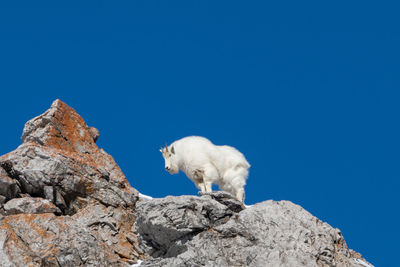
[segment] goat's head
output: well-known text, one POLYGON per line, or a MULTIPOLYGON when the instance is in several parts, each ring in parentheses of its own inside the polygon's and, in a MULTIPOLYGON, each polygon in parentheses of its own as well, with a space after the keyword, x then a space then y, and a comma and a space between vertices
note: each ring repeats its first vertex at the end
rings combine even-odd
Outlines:
POLYGON ((171 174, 175 174, 179 172, 179 167, 178 167, 176 158, 175 151, 174 147, 172 146, 169 148, 167 144, 166 145, 164 148, 161 145, 160 151, 165 161, 165 169, 171 174))

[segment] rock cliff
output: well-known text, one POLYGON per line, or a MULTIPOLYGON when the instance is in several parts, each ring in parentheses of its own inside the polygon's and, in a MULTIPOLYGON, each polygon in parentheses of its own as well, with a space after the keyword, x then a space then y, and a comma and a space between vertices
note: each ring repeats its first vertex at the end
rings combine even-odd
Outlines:
POLYGON ((56 100, 48 111, 26 123, 22 136, 22 144, 15 150, 0 158, 0 266, 130 266, 253 266, 372 266, 357 253, 348 248, 340 231, 319 220, 299 206, 287 201, 266 201, 246 208, 227 193, 217 192, 200 196, 183 196, 154 199, 140 199, 137 191, 131 187, 113 158, 95 144, 99 134, 98 130, 87 125, 78 113, 60 100, 56 100))

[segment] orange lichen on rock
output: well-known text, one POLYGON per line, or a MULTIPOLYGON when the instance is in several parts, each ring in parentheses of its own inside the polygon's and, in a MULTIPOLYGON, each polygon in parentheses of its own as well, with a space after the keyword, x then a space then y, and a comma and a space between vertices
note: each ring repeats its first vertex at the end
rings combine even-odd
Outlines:
POLYGON ((42 262, 40 258, 36 256, 16 234, 10 226, 6 224, 0 223, 0 246, 2 250, 6 252, 7 258, 2 258, 3 262, 0 263, 0 265, 9 266, 15 266, 13 265, 22 266, 27 266, 31 267, 36 266, 42 266, 42 262))
POLYGON ((50 109, 43 114, 27 122, 22 138, 24 142, 29 141, 37 142, 46 147, 52 147, 66 151, 76 152, 80 152, 84 153, 88 152, 92 153, 99 149, 95 144, 94 139, 89 128, 83 119, 74 109, 57 99, 53 103, 50 109))
MULTIPOLYGON (((132 188, 114 159, 104 151, 98 148, 95 142, 99 136, 98 130, 92 127, 88 127, 83 119, 75 110, 59 100, 55 100, 49 110, 27 122, 22 135, 23 144, 13 151, 0 157, 0 184, 12 188, 12 193, 0 191, 0 226, 10 229, 25 247, 21 247, 21 254, 33 255, 41 260, 38 265, 74 266, 95 265, 100 262, 105 266, 126 266, 126 264, 135 262, 138 257, 138 244, 128 241, 137 238, 134 232, 135 212, 135 204, 138 198, 138 192, 132 188)), ((0 247, 0 262, 3 255, 0 247)), ((27 266, 30 264, 20 264, 20 266, 27 266)), ((12 257, 5 252, 6 257, 12 257)))
POLYGON ((46 147, 46 149, 53 157, 60 156, 70 159, 73 168, 77 168, 86 165, 94 169, 100 169, 110 173, 110 178, 119 183, 120 188, 130 187, 124 175, 114 160, 113 157, 97 147, 95 141, 98 137, 98 130, 92 127, 88 127, 82 117, 72 108, 63 102, 57 99, 53 103, 50 109, 43 114, 27 122, 24 129, 22 137, 24 144, 29 145, 37 144, 46 147))

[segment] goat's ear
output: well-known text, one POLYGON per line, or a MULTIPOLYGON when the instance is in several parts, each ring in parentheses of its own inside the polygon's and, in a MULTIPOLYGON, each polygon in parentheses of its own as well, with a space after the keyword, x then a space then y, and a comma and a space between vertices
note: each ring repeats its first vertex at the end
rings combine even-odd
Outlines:
POLYGON ((171 153, 174 154, 175 154, 175 151, 173 145, 171 148, 171 153))

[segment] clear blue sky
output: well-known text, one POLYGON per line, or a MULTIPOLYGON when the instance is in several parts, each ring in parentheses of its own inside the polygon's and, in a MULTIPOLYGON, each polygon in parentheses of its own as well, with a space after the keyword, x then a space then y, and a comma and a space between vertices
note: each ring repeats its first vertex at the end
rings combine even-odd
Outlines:
POLYGON ((365 1, 328 2, 278 1, 274 4, 261 1, 73 1, 60 5, 54 1, 36 3, 19 1, 8 4, 0 3, 0 109, 1 115, 0 154, 4 154, 18 147, 24 124, 27 120, 44 112, 55 98, 59 98, 75 108, 90 126, 98 127, 101 134, 98 144, 114 157, 134 187, 143 193, 157 197, 169 195, 197 194, 197 188, 182 174, 171 176, 164 171, 163 160, 158 150, 160 145, 188 135, 204 135, 217 144, 230 144, 243 152, 252 166, 246 190, 246 203, 251 204, 269 199, 294 201, 324 221, 341 229, 349 246, 362 254, 376 266, 394 266, 397 255, 399 238, 400 136, 399 120, 400 110, 400 31, 399 6, 365 1))

